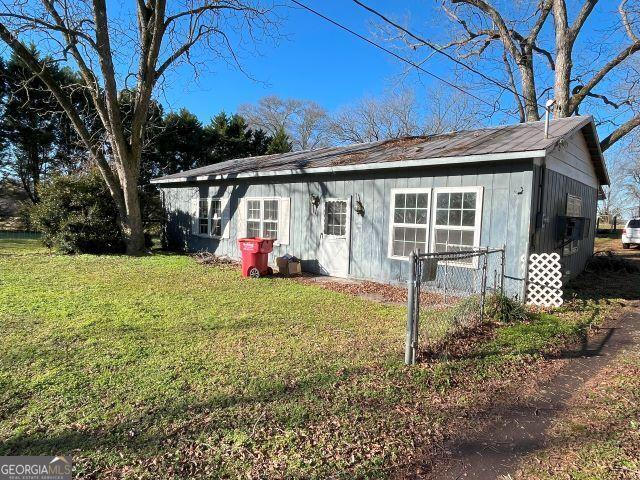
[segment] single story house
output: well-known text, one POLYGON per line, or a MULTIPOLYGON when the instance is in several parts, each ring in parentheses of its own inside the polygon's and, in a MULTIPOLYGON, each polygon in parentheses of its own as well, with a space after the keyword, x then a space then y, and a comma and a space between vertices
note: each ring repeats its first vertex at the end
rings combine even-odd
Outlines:
MULTIPOLYGON (((256 236, 277 238, 272 258, 288 253, 303 260, 303 269, 327 275, 392 283, 405 281, 408 274, 407 256, 411 250, 434 251, 506 246, 506 273, 508 291, 523 299, 530 253, 557 252, 562 256, 563 277, 572 277, 582 271, 593 250, 597 201, 602 185, 608 185, 608 176, 592 116, 574 116, 550 121, 547 135, 543 121, 427 136, 413 137, 232 160, 154 179, 160 190, 166 216, 164 230, 168 246, 240 258, 237 238, 256 236)), ((470 263, 459 268, 475 269, 478 265, 470 263)))

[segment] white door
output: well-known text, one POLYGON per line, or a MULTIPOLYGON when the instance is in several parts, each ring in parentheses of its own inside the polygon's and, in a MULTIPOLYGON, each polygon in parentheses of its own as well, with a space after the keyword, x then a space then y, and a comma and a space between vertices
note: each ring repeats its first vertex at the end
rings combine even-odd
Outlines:
POLYGON ((346 277, 349 272, 350 242, 351 199, 335 199, 331 198, 324 201, 322 219, 322 227, 320 239, 320 246, 318 254, 318 260, 321 274, 339 277, 346 277))

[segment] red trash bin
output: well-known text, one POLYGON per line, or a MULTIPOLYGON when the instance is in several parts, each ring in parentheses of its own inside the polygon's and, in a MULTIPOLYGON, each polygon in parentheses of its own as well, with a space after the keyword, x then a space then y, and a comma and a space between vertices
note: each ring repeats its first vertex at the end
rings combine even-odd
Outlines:
POLYGON ((242 276, 247 277, 258 278, 262 276, 273 274, 273 270, 268 265, 268 254, 272 252, 275 239, 257 238, 244 238, 238 239, 238 243, 242 256, 242 276))

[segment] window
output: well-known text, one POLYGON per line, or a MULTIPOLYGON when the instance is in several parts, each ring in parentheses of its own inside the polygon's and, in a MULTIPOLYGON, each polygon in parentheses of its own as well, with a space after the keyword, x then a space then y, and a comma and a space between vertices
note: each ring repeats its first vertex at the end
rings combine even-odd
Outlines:
POLYGON ((249 200, 247 203, 247 237, 260 237, 261 225, 261 200, 249 200))
POLYGON ((211 235, 213 236, 222 237, 222 225, 221 221, 222 213, 222 204, 220 199, 215 199, 211 198, 211 235))
POLYGON ((419 249, 423 252, 428 251, 427 244, 427 232, 429 219, 430 189, 391 189, 391 205, 390 256, 403 258, 408 257, 412 250, 419 249))
POLYGON ((338 236, 342 237, 346 236, 347 216, 347 202, 340 200, 329 200, 325 202, 324 229, 324 234, 329 235, 338 236))
POLYGON ((249 199, 246 204, 247 206, 246 219, 247 217, 246 230, 247 237, 278 238, 279 199, 249 199))
POLYGON ((262 235, 265 238, 277 238, 278 230, 278 216, 279 204, 278 200, 264 200, 263 204, 264 208, 263 222, 262 235))
MULTIPOLYGON (((581 197, 575 196, 567 193, 565 212, 566 217, 582 217, 582 201, 581 197)), ((579 239, 569 241, 563 248, 563 255, 567 256, 572 255, 578 252, 579 248, 579 239)))
POLYGON ((198 233, 202 235, 208 235, 209 231, 209 226, 208 199, 204 198, 199 199, 198 218, 198 233))
POLYGON ((212 198, 197 198, 193 199, 192 209, 193 213, 192 222, 192 233, 201 236, 209 236, 219 238, 228 238, 228 230, 227 226, 228 222, 228 197, 214 197, 212 198))
MULTIPOLYGON (((435 189, 435 212, 433 226, 433 246, 435 252, 452 252, 470 250, 479 245, 480 222, 482 203, 482 187, 463 187, 458 189, 450 188, 435 189)), ((473 259, 460 259, 459 263, 471 264, 473 259)))

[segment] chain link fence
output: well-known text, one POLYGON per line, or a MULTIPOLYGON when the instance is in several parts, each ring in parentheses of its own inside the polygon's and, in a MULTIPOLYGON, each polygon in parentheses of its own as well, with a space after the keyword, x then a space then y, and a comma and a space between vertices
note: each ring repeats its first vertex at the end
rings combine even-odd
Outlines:
POLYGON ((487 293, 498 292, 503 293, 505 273, 505 248, 480 248, 479 249, 451 252, 421 253, 415 252, 410 255, 410 274, 408 284, 407 332, 405 358, 406 364, 414 364, 420 349, 433 349, 462 331, 482 324, 484 320, 487 293))

